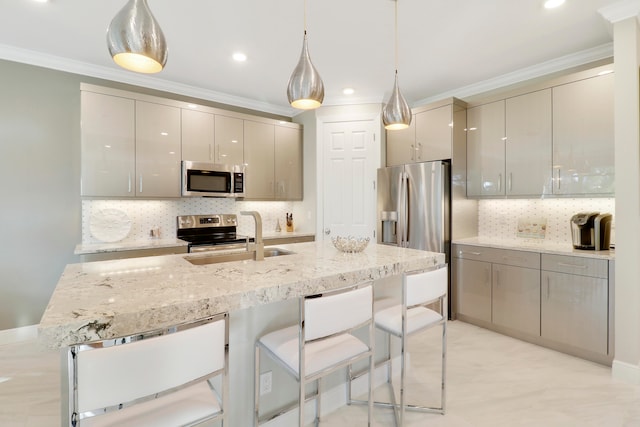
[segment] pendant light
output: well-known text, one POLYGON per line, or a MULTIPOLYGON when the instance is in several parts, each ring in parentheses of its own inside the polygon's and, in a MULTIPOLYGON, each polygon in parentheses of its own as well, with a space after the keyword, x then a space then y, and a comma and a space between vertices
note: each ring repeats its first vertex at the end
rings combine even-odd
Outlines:
POLYGON ((324 97, 324 86, 321 77, 311 61, 308 49, 307 40, 306 15, 306 0, 304 2, 304 34, 302 50, 299 61, 289 79, 287 90, 287 95, 289 103, 295 108, 306 110, 317 108, 322 104, 324 97))
POLYGON ((110 54, 118 65, 126 69, 142 73, 156 73, 162 70, 166 63, 168 54, 165 37, 158 23, 151 12, 146 0, 128 0, 127 4, 118 12, 111 22, 107 31, 107 42, 110 54))
POLYGON ((397 6, 398 0, 394 0, 395 2, 395 77, 393 89, 389 100, 383 109, 382 114, 383 123, 386 130, 395 130, 406 129, 410 125, 412 117, 411 111, 405 99, 400 92, 398 84, 398 50, 397 19, 397 6))

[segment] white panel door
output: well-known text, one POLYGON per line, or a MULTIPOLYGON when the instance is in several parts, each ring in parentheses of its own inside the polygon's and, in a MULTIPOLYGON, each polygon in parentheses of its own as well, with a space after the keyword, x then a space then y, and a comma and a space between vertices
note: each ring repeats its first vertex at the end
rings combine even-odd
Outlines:
POLYGON ((350 235, 362 237, 370 237, 374 242, 375 186, 376 164, 374 160, 376 146, 373 121, 355 121, 353 122, 329 122, 324 124, 323 133, 324 159, 323 176, 324 224, 325 237, 350 235))

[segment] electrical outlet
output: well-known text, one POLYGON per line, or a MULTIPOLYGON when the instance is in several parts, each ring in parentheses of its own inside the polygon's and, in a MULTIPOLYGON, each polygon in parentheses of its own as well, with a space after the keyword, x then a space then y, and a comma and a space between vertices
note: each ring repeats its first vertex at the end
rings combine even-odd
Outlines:
POLYGON ((270 393, 272 390, 272 371, 267 371, 269 372, 262 373, 260 376, 260 395, 264 395, 270 393))

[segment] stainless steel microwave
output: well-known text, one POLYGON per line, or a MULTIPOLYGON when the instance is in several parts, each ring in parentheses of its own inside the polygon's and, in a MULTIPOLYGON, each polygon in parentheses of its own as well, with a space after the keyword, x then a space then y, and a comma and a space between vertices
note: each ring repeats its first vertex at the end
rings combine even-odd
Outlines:
POLYGON ((227 165, 204 162, 182 161, 182 196, 191 197, 244 197, 245 183, 245 175, 244 166, 238 165, 227 165))

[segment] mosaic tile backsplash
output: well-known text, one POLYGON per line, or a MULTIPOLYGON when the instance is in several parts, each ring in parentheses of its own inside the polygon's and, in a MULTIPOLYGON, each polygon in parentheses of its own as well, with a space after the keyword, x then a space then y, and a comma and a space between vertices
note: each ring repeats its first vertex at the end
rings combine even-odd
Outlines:
POLYGON ((190 215, 224 213, 236 213, 238 217, 238 234, 245 235, 254 235, 254 221, 252 217, 240 215, 240 211, 249 210, 256 210, 260 212, 263 220, 263 228, 265 232, 275 231, 278 219, 284 231, 285 225, 285 213, 293 211, 293 202, 245 202, 232 199, 216 198, 186 198, 178 200, 82 200, 82 244, 103 243, 92 234, 92 222, 101 211, 110 210, 123 211, 122 217, 127 218, 130 223, 130 230, 126 236, 118 241, 123 242, 134 242, 151 238, 150 233, 151 229, 159 229, 160 238, 176 238, 176 217, 180 215, 190 215))
POLYGON ((592 212, 611 213, 613 217, 611 243, 615 243, 615 198, 580 198, 578 199, 538 199, 480 200, 478 206, 478 236, 483 237, 488 237, 500 239, 520 239, 524 237, 518 237, 518 223, 529 222, 540 223, 546 220, 546 229, 544 241, 555 243, 571 243, 570 218, 578 212, 592 212))

